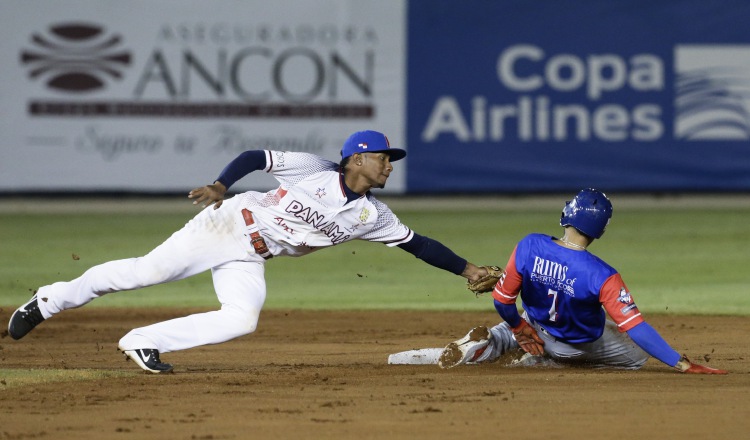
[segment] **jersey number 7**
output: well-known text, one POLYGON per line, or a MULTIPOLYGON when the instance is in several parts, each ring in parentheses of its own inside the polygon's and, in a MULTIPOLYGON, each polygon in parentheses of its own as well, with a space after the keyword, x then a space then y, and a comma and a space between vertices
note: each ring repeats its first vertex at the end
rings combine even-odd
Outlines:
POLYGON ((557 318, 558 313, 557 312, 557 303, 558 291, 550 289, 548 291, 548 296, 552 296, 553 298, 552 304, 550 309, 549 310, 549 320, 553 322, 555 322, 557 318))

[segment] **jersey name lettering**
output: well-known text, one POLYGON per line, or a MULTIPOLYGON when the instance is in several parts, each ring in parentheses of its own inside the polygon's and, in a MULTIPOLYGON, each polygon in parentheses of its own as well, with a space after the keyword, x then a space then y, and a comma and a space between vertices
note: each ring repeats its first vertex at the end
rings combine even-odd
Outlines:
POLYGON ((345 241, 351 237, 345 234, 335 222, 326 222, 324 216, 316 211, 312 211, 311 208, 305 206, 297 200, 293 200, 287 207, 285 211, 304 221, 325 234, 329 238, 334 245, 345 241))
POLYGON ((533 269, 533 273, 543 277, 551 277, 560 280, 565 280, 568 267, 552 261, 546 260, 537 256, 536 255, 534 262, 533 269))
POLYGON ((575 296, 573 286, 574 280, 567 280, 566 278, 568 267, 559 263, 541 258, 542 257, 535 256, 532 270, 530 276, 531 281, 538 282, 550 287, 555 290, 562 291, 571 296, 575 296))

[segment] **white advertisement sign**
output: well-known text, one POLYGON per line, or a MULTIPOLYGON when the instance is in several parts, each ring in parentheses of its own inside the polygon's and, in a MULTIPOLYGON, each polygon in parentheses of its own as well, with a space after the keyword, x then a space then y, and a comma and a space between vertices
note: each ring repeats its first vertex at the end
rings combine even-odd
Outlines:
MULTIPOLYGON (((386 133, 394 147, 404 148, 405 44, 405 1, 350 2, 346 0, 146 1, 105 2, 97 0, 44 1, 3 1, 0 5, 0 73, 0 192, 53 191, 116 191, 161 192, 185 191, 212 181, 229 161, 246 149, 272 149, 311 152, 337 162, 344 139, 353 131, 372 129, 386 133)), ((239 182, 234 189, 271 189, 276 181, 257 172, 239 182)), ((389 192, 404 192, 405 160, 389 180, 389 192)))

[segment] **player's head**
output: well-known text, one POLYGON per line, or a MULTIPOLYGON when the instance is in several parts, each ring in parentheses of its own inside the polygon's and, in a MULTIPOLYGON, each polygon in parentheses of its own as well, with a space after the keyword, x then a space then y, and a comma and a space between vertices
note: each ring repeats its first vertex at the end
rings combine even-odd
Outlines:
POLYGON ((382 133, 375 131, 367 130, 353 133, 344 143, 341 152, 342 160, 346 159, 351 156, 358 153, 379 152, 384 151, 389 153, 390 163, 404 158, 407 154, 405 150, 395 148, 391 148, 387 137, 382 133))
POLYGON ((568 201, 562 211, 560 225, 564 227, 571 226, 587 236, 595 238, 600 238, 603 234, 608 224, 613 212, 612 204, 605 194, 593 188, 582 189, 571 201, 568 201))

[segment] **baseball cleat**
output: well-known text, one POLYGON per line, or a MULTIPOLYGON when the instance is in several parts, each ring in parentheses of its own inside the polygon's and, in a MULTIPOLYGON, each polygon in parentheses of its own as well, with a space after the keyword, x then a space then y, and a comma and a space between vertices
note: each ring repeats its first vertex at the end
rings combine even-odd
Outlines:
POLYGON ((155 349, 142 349, 126 350, 119 347, 119 350, 124 353, 126 360, 132 360, 145 371, 156 374, 161 373, 171 373, 174 367, 170 364, 160 362, 159 351, 155 349))
POLYGON ((447 345, 443 350, 439 357, 438 364, 441 368, 445 369, 472 362, 476 360, 484 351, 489 344, 490 340, 490 333, 486 326, 480 326, 474 328, 464 337, 447 345))
POLYGON ((15 311, 11 317, 8 326, 8 331, 11 337, 15 340, 19 340, 27 334, 39 324, 45 320, 40 311, 36 294, 30 300, 15 311))

